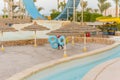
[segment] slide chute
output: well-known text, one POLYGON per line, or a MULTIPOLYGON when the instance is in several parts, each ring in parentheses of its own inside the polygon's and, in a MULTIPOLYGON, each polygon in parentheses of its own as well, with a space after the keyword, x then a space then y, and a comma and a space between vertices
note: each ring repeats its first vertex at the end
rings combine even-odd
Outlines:
MULTIPOLYGON (((41 12, 40 14, 36 7, 34 3, 34 0, 23 0, 23 2, 25 6, 25 8, 31 17, 34 19, 40 18, 41 19, 45 19, 41 14, 41 12)), ((68 1, 65 8, 64 9, 61 13, 61 14, 56 17, 55 20, 59 20, 63 19, 66 20, 69 15, 70 17, 73 13, 73 9, 74 1, 73 3, 74 0, 68 0, 68 1)), ((75 0, 75 7, 76 9, 78 5, 79 5, 80 1, 81 0, 75 0)))

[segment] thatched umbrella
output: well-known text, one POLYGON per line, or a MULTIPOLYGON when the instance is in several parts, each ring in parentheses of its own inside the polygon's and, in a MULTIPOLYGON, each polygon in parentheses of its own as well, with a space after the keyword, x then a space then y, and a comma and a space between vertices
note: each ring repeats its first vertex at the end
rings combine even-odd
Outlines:
MULTIPOLYGON (((8 26, 8 25, 1 23, 0 24, 0 29, 2 36, 2 41, 3 41, 3 33, 6 32, 13 32, 18 31, 13 28, 8 26)), ((2 44, 1 47, 2 51, 4 51, 4 47, 2 42, 2 44)))
MULTIPOLYGON (((56 31, 51 31, 51 32, 47 34, 49 35, 64 35, 65 37, 68 36, 73 36, 80 35, 79 32, 78 32, 75 30, 70 30, 59 28, 61 29, 54 30, 56 31)), ((66 48, 67 50, 66 44, 66 40, 64 40, 64 52, 63 57, 67 57, 67 53, 66 48)))
MULTIPOLYGON (((89 32, 100 31, 96 28, 95 28, 85 25, 80 25, 75 22, 70 22, 72 23, 67 24, 62 27, 62 29, 72 30, 76 30, 80 33, 84 33, 84 39, 87 39, 86 38, 86 33, 84 32, 89 32)), ((72 43, 74 46, 74 36, 72 36, 72 43)), ((85 49, 84 51, 86 51, 85 49)), ((84 40, 84 41, 85 41, 86 40, 84 40)))
MULTIPOLYGON (((48 33, 48 35, 64 35, 64 36, 77 36, 77 35, 84 34, 84 51, 88 50, 86 49, 86 35, 85 32, 94 32, 94 31, 98 31, 98 29, 97 28, 93 28, 88 26, 80 26, 80 25, 78 25, 76 23, 71 23, 71 25, 68 26, 68 25, 64 27, 61 28, 54 31, 52 31, 50 33, 48 33), (76 26, 74 26, 73 24, 75 24, 76 26), (72 26, 71 26, 72 25, 72 26)), ((66 57, 68 55, 66 54, 66 43, 64 39, 64 43, 65 45, 64 45, 64 57, 66 57)))
MULTIPOLYGON (((95 27, 91 27, 86 25, 80 25, 74 22, 72 22, 62 27, 62 29, 65 29, 71 31, 71 30, 75 30, 81 34, 82 33, 83 34, 84 32, 84 46, 83 50, 84 52, 87 51, 86 44, 86 32, 94 32, 101 31, 95 27)), ((74 43, 74 40, 72 40, 72 43, 74 43)), ((74 39, 74 37, 71 38, 74 39)))
POLYGON ((23 28, 22 30, 27 31, 34 31, 35 32, 34 45, 36 47, 37 47, 36 38, 36 32, 39 31, 49 30, 49 29, 41 25, 39 25, 35 22, 31 25, 23 28))
POLYGON ((1 24, 2 23, 9 24, 16 24, 25 23, 32 22, 32 20, 30 19, 26 19, 28 18, 22 19, 17 18, 13 19, 7 18, 5 19, 0 19, 1 24))
POLYGON ((80 33, 84 34, 84 46, 83 51, 86 52, 87 51, 86 44, 86 32, 96 32, 100 31, 100 30, 94 27, 92 27, 85 25, 87 26, 75 26, 72 28, 66 27, 66 29, 71 30, 75 30, 79 33, 82 34, 80 33))
POLYGON ((18 24, 19 22, 19 20, 17 19, 11 19, 7 18, 9 19, 3 19, 0 21, 1 23, 10 24, 18 24))
MULTIPOLYGON (((62 26, 62 28, 70 29, 74 30, 74 28, 77 28, 81 26, 82 25, 80 25, 75 22, 71 22, 67 24, 62 26)), ((72 36, 72 43, 74 46, 74 36, 72 36)))
POLYGON ((94 30, 94 31, 99 30, 97 28, 88 26, 86 25, 80 25, 74 22, 72 22, 70 23, 65 25, 60 29, 72 30, 70 29, 75 30, 77 30, 81 32, 82 31, 84 32, 87 31, 91 30, 89 31, 94 30))

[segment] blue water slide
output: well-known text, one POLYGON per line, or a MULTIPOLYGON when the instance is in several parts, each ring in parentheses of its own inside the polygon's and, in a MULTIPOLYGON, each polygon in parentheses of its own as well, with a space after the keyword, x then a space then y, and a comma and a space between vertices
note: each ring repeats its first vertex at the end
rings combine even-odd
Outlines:
POLYGON ((33 19, 39 19, 37 18, 44 19, 45 19, 39 12, 36 7, 34 3, 34 0, 23 0, 23 5, 24 3, 25 8, 29 14, 33 19))
MULTIPOLYGON (((23 0, 23 2, 25 6, 26 9, 32 18, 35 19, 40 18, 41 19, 45 19, 39 12, 35 6, 34 1, 32 0, 23 0)), ((74 1, 73 3, 74 0, 68 0, 68 1, 65 8, 61 13, 61 14, 56 17, 55 20, 59 20, 62 19, 66 20, 67 19, 67 15, 70 16, 73 14, 73 7, 74 1), (67 14, 67 12, 68 12, 68 13, 67 14)), ((75 0, 75 7, 76 9, 78 5, 79 5, 80 1, 81 0, 75 0)))
MULTIPOLYGON (((74 1, 73 3, 74 0, 68 0, 68 1, 65 8, 61 13, 61 14, 56 17, 55 20, 59 20, 62 19, 66 20, 67 19, 67 15, 70 16, 73 14, 73 9, 74 5, 73 7, 74 1)), ((76 9, 78 5, 79 5, 80 1, 81 0, 75 0, 75 7, 76 9)))

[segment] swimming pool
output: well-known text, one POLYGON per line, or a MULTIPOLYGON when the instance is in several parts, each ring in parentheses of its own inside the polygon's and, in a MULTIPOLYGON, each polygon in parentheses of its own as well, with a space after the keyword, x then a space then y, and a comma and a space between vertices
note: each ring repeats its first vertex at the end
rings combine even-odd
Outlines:
POLYGON ((90 56, 75 60, 70 61, 65 63, 58 64, 58 65, 44 70, 37 73, 23 80, 82 80, 82 79, 85 75, 86 74, 92 69, 98 65, 102 63, 115 58, 120 57, 120 46, 119 46, 117 47, 116 47, 108 51, 102 52, 102 53, 90 56))
MULTIPOLYGON (((3 38, 5 38, 2 40, 6 41, 19 40, 33 39, 34 39, 33 35, 34 37, 34 32, 32 31, 19 31, 17 32, 4 32, 3 38)), ((50 31, 37 31, 37 36, 36 34, 38 40, 40 37, 40 39, 43 38, 48 38, 48 35, 45 34, 49 32, 50 31)), ((0 41, 2 38, 0 33, 0 35, 0 41)))

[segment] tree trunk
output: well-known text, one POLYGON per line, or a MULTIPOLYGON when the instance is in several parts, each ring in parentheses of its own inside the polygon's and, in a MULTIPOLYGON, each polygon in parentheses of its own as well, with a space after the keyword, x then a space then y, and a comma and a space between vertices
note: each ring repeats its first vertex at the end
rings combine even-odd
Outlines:
POLYGON ((116 2, 116 17, 118 17, 118 2, 116 2))
POLYGON ((59 0, 57 0, 57 6, 59 12, 59 0))
POLYGON ((106 15, 107 9, 106 11, 105 9, 105 17, 106 15))

